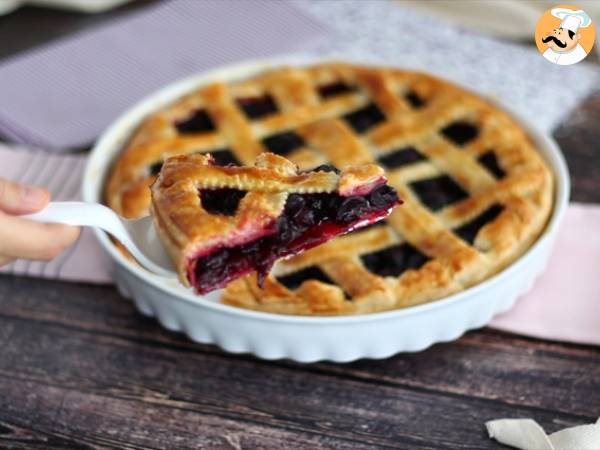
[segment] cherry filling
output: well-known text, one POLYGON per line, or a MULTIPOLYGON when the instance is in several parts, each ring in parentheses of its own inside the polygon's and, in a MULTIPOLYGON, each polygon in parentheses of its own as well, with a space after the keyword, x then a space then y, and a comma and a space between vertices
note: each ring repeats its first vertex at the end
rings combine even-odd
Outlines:
POLYGON ((499 163, 496 155, 494 151, 490 150, 483 154, 478 158, 479 163, 486 167, 497 179, 503 178, 506 174, 505 170, 501 167, 499 163))
POLYGON ((460 146, 464 145, 476 138, 479 134, 479 129, 472 124, 468 122, 464 121, 457 121, 452 123, 441 130, 442 134, 450 140, 456 144, 460 146))
POLYGON ((393 169, 428 159, 426 157, 413 147, 406 147, 391 152, 378 158, 378 160, 382 165, 388 169, 393 169))
POLYGON ((256 119, 276 113, 278 110, 277 106, 273 98, 268 94, 261 97, 251 97, 237 98, 237 103, 249 119, 256 119))
POLYGON ((204 190, 200 191, 200 196, 202 207, 211 214, 218 214, 230 216, 234 216, 241 200, 246 195, 246 191, 230 188, 222 188, 220 189, 204 190))
MULTIPOLYGON (((276 260, 283 257, 296 254, 330 240, 334 237, 373 223, 386 217, 400 201, 395 190, 387 185, 381 185, 364 196, 355 196, 343 197, 337 194, 324 193, 310 194, 290 194, 282 214, 272 226, 266 228, 264 236, 236 247, 218 249, 208 255, 190 259, 188 267, 188 277, 190 282, 201 295, 224 286, 229 282, 256 269, 260 286, 276 260)), ((214 198, 206 191, 200 191, 204 206, 205 199, 214 198)), ((235 200, 230 202, 221 197, 221 203, 234 204, 235 200)))
POLYGON ((325 99, 343 94, 357 91, 357 87, 348 85, 342 81, 324 85, 318 87, 318 92, 321 98, 325 99))
POLYGON ((409 91, 406 95, 405 93, 405 98, 414 109, 417 109, 422 107, 425 103, 424 99, 417 94, 417 93, 413 91, 409 91))

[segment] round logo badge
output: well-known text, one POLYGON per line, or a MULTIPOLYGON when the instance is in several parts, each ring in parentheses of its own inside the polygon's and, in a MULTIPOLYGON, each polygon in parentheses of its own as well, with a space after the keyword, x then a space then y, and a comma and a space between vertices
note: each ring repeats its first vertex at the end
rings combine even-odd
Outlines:
POLYGON ((535 32, 535 42, 538 49, 545 59, 557 65, 570 65, 582 61, 592 49, 595 39, 595 28, 591 18, 584 10, 572 5, 559 5, 546 11, 538 21, 535 32))

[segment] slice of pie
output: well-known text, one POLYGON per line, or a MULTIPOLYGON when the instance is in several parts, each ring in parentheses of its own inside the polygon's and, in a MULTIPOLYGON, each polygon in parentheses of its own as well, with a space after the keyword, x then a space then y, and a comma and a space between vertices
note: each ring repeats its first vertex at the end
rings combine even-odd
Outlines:
POLYGON ((385 218, 400 201, 395 190, 388 185, 382 169, 373 163, 349 167, 341 172, 332 166, 324 165, 310 171, 299 171, 296 165, 282 157, 271 153, 263 153, 257 157, 254 166, 219 166, 210 154, 179 155, 166 160, 152 188, 152 212, 158 232, 175 264, 182 282, 202 294, 223 287, 231 281, 253 271, 257 272, 260 286, 276 260, 299 253, 336 237, 385 218))

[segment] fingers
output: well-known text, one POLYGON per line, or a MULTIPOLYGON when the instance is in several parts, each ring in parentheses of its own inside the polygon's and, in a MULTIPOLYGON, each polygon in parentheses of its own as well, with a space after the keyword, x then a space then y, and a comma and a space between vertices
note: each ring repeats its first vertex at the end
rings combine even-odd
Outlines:
POLYGON ((76 240, 79 234, 78 228, 57 224, 45 224, 35 223, 13 215, 25 214, 35 212, 45 207, 49 200, 49 192, 45 189, 32 186, 25 186, 0 178, 0 266, 4 265, 17 258, 41 260, 48 260, 55 257, 76 240))
POLYGON ((13 258, 12 258, 0 255, 0 267, 1 267, 10 263, 15 259, 13 258))
POLYGON ((21 218, 0 213, 0 258, 19 258, 41 260, 50 260, 59 254, 67 247, 74 243, 79 234, 79 228, 58 224, 45 224, 32 222, 21 218))
POLYGON ((37 211, 45 207, 49 200, 49 193, 46 189, 32 186, 25 186, 0 178, 0 210, 10 214, 25 214, 37 211))
POLYGON ((0 267, 16 258, 48 260, 56 256, 77 239, 79 232, 77 228, 64 225, 35 223, 13 215, 32 213, 45 207, 49 200, 49 192, 45 189, 32 186, 25 186, 0 178, 0 267))

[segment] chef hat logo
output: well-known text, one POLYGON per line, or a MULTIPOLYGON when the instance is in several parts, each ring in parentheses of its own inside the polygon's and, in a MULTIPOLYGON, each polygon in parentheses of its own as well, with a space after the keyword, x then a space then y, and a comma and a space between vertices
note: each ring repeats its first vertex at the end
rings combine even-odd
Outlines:
POLYGON ((561 28, 573 31, 575 33, 577 33, 580 27, 584 28, 589 26, 591 23, 591 19, 585 11, 581 10, 574 10, 567 8, 551 8, 551 14, 555 17, 561 20, 560 27, 561 28))
POLYGON ((595 37, 595 29, 593 21, 587 12, 573 5, 558 5, 545 12, 539 20, 535 32, 535 42, 538 49, 545 59, 557 65, 570 65, 582 61, 593 48, 595 37))

